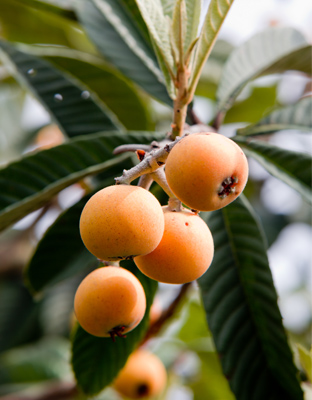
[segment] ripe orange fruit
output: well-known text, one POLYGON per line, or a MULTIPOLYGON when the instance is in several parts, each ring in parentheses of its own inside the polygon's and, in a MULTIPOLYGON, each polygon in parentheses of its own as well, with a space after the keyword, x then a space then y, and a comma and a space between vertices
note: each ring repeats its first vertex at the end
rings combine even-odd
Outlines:
POLYGON ((190 135, 180 140, 171 150, 167 159, 165 170, 167 179, 169 186, 175 195, 186 205, 192 209, 203 211, 210 211, 222 208, 237 198, 243 190, 246 184, 248 177, 248 163, 245 155, 240 147, 232 140, 220 134, 208 132, 190 135))
POLYGON ((121 394, 132 399, 136 399, 157 396, 164 390, 166 384, 167 378, 166 370, 163 364, 157 356, 143 349, 139 349, 130 355, 126 364, 117 377, 113 385, 116 390, 121 394))
POLYGON ((155 196, 145 189, 137 186, 125 185, 115 185, 104 188, 92 196, 86 204, 82 212, 80 220, 80 232, 82 240, 89 251, 98 258, 102 260, 117 260, 129 258, 139 255, 146 254, 154 250, 159 243, 162 237, 164 229, 164 219, 161 206, 155 196))
POLYGON ((134 258, 135 263, 142 273, 155 280, 165 283, 180 284, 189 282, 199 278, 208 268, 213 258, 214 250, 214 246, 211 233, 207 225, 200 217, 189 210, 185 209, 178 212, 173 212, 167 207, 163 207, 165 220, 165 228, 162 240, 155 250, 148 254, 134 258))
POLYGON ((121 336, 135 328, 143 318, 146 308, 146 299, 144 290, 139 280, 130 272, 124 268, 112 266, 98 268, 85 277, 77 289, 74 301, 74 306, 76 317, 82 328, 92 335, 100 337, 108 337, 121 336))

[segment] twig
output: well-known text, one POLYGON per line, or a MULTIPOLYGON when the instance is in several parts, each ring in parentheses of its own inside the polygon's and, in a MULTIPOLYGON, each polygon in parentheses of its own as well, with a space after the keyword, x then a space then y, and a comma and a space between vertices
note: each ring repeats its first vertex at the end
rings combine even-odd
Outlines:
POLYGON ((61 382, 56 382, 53 386, 49 385, 46 390, 42 393, 37 395, 18 395, 14 394, 1 397, 1 400, 60 400, 71 399, 78 394, 78 389, 75 383, 61 382))
POLYGON ((143 340, 142 341, 141 345, 143 344, 149 339, 153 336, 157 335, 157 334, 161 329, 165 323, 174 313, 184 297, 192 283, 193 282, 189 282, 182 285, 180 291, 176 297, 166 310, 162 313, 158 320, 157 320, 151 325, 147 331, 143 340))
POLYGON ((175 139, 176 140, 156 150, 156 149, 153 150, 145 156, 143 160, 138 164, 129 170, 124 170, 122 176, 115 178, 116 184, 130 184, 134 180, 139 177, 143 175, 152 173, 162 166, 165 163, 169 153, 171 150, 179 140, 188 135, 188 132, 182 136, 175 139))

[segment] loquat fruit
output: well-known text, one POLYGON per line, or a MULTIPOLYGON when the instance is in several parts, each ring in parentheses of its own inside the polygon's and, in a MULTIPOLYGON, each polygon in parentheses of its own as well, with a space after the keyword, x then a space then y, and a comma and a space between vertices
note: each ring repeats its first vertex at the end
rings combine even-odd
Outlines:
POLYGON ((146 306, 146 299, 144 290, 139 280, 129 271, 121 267, 109 266, 99 268, 87 275, 81 283, 78 288, 75 295, 74 304, 75 313, 78 321, 84 330, 95 336, 102 337, 107 337, 111 336, 113 340, 116 336, 122 336, 136 327, 140 322, 145 314, 146 306))
POLYGON ((160 204, 154 195, 145 189, 137 186, 125 185, 109 186, 99 191, 90 198, 83 209, 80 220, 80 234, 86 248, 99 259, 111 261, 131 258, 137 255, 147 254, 156 248, 162 237, 164 229, 164 218, 160 204))
POLYGON ((167 159, 165 171, 168 184, 174 194, 186 205, 192 209, 202 211, 210 211, 222 208, 236 199, 244 189, 248 178, 248 163, 245 155, 240 147, 232 140, 220 134, 210 132, 188 135, 179 141, 171 150, 167 159))
POLYGON ((164 390, 167 379, 167 375, 165 367, 158 357, 146 350, 139 349, 130 355, 124 367, 120 372, 113 384, 113 387, 121 394, 132 399, 137 399, 157 396, 164 390))
POLYGON ((134 258, 135 263, 142 273, 155 280, 165 283, 180 284, 189 282, 199 278, 208 268, 213 258, 214 250, 213 238, 207 225, 200 217, 189 210, 185 209, 181 211, 172 211, 167 207, 163 207, 165 222, 165 228, 162 240, 155 250, 148 254, 134 258))

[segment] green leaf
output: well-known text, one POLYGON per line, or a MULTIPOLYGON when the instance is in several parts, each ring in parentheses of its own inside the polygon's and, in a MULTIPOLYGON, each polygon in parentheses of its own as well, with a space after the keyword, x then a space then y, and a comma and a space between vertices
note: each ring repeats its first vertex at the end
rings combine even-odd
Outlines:
POLYGON ((219 112, 224 112, 231 107, 235 99, 245 85, 250 81, 258 77, 265 75, 282 72, 288 70, 294 69, 305 72, 310 71, 311 46, 307 46, 306 41, 302 35, 296 30, 292 28, 271 28, 256 34, 240 46, 233 51, 224 67, 220 83, 217 94, 219 112))
POLYGON ((185 34, 184 43, 184 51, 186 52, 189 48, 194 40, 197 38, 199 34, 198 29, 199 31, 199 26, 201 13, 202 1, 200 0, 185 0, 187 20, 186 30, 185 34))
POLYGON ((160 0, 164 15, 166 15, 172 18, 174 8, 175 4, 175 0, 160 0))
POLYGON ((127 133, 111 132, 105 132, 99 134, 89 135, 73 139, 71 142, 46 150, 36 153, 27 155, 18 161, 12 163, 0 170, 0 231, 29 213, 39 208, 64 188, 86 177, 107 170, 129 157, 126 153, 116 157, 112 154, 114 148, 122 144, 135 143, 143 143, 147 144, 154 140, 162 140, 165 135, 148 132, 131 132, 127 133))
POLYGON ((197 353, 199 357, 201 363, 200 370, 200 379, 196 381, 191 383, 191 388, 194 394, 194 399, 199 400, 205 400, 209 399, 214 400, 235 400, 235 398, 229 387, 228 382, 222 373, 218 356, 215 352, 207 352, 201 351, 197 353))
POLYGON ((297 344, 296 347, 297 347, 300 363, 301 366, 307 376, 308 379, 311 384, 312 382, 312 346, 310 350, 311 351, 309 351, 299 344, 297 344))
POLYGON ((45 44, 51 44, 72 47, 73 43, 78 44, 78 48, 82 48, 82 41, 85 45, 85 38, 82 33, 77 22, 67 18, 69 16, 69 12, 59 9, 60 13, 51 12, 51 7, 44 6, 42 7, 37 6, 39 2, 19 0, 12 0, 8 1, 1 1, 1 11, 0 15, 1 33, 1 37, 14 42, 33 43, 38 43, 38 38, 40 38, 40 43, 45 44))
POLYGON ((15 77, 33 93, 56 121, 65 134, 70 137, 92 133, 100 131, 115 130, 121 127, 114 115, 100 103, 98 99, 94 99, 86 89, 72 78, 61 72, 44 60, 35 56, 18 50, 7 42, 1 40, 0 45, 0 56, 4 62, 12 71, 15 77))
MULTIPOLYGON (((136 87, 129 81, 124 78, 120 73, 109 66, 100 59, 94 60, 92 65, 88 59, 84 60, 85 54, 83 53, 78 54, 72 50, 66 49, 65 52, 55 49, 55 55, 51 54, 51 52, 47 51, 47 59, 59 68, 72 75, 98 96, 101 101, 112 111, 127 130, 152 130, 154 127, 147 102, 140 96, 136 87)), ((44 56, 44 51, 40 51, 44 56)))
POLYGON ((107 0, 86 0, 78 4, 77 11, 78 17, 85 28, 88 34, 99 50, 105 57, 109 61, 127 77, 144 89, 148 93, 158 99, 170 105, 173 103, 167 93, 165 88, 163 75, 158 67, 156 57, 149 43, 145 38, 145 33, 140 30, 134 20, 129 15, 128 11, 119 1, 107 0))
POLYGON ((219 31, 228 12, 234 0, 211 0, 198 41, 196 50, 191 80, 190 85, 190 91, 195 91, 201 72, 208 57, 211 52, 218 35, 219 31))
MULTIPOLYGON (((98 265, 98 260, 86 248, 81 239, 79 229, 79 221, 81 213, 86 203, 89 199, 96 191, 85 196, 78 202, 62 213, 48 229, 38 244, 32 257, 24 273, 27 287, 35 294, 61 281, 74 275, 79 272, 87 269, 88 267, 98 265), (62 245, 66 242, 66 246, 62 245)), ((106 180, 102 183, 101 188, 114 184, 114 177, 120 173, 121 164, 118 164, 115 168, 111 168, 106 174, 106 180)), ((132 163, 130 162, 126 164, 122 163, 122 168, 130 168, 132 163)))
POLYGON ((70 378, 70 369, 68 364, 69 354, 69 345, 68 341, 62 338, 46 338, 36 343, 10 350, 2 354, 0 358, 0 384, 32 382, 33 383, 48 380, 59 380, 70 378))
POLYGON ((232 139, 241 146, 248 156, 250 156, 257 160, 267 171, 277 178, 281 180, 296 190, 302 195, 304 199, 311 203, 312 199, 311 183, 312 177, 312 160, 311 155, 303 153, 288 150, 263 142, 252 140, 251 142, 248 138, 236 136, 232 139))
POLYGON ((160 65, 165 76, 167 76, 166 83, 168 92, 171 96, 175 95, 173 86, 173 82, 169 79, 170 75, 168 72, 174 73, 175 69, 175 63, 172 55, 170 39, 170 28, 171 22, 169 17, 165 15, 160 0, 152 0, 148 1, 142 0, 135 0, 138 6, 149 31, 154 44, 157 49, 156 53, 158 57, 160 65))
POLYGON ((255 86, 251 88, 251 92, 249 97, 241 101, 237 101, 232 107, 226 114, 224 120, 224 124, 233 123, 243 123, 241 122, 253 123, 257 122, 262 118, 264 114, 272 109, 276 105, 277 93, 277 84, 272 86, 255 86))
POLYGON ((139 344, 143 337, 149 323, 149 311, 158 285, 156 281, 150 279, 140 272, 132 261, 122 261, 121 266, 131 271, 141 282, 145 291, 147 303, 146 313, 140 324, 132 331, 126 334, 126 338, 117 338, 113 343, 111 338, 101 338, 90 335, 79 326, 74 333, 72 340, 72 362, 73 368, 78 384, 86 394, 91 395, 97 394, 106 386, 110 384, 124 365, 128 357, 139 344))
POLYGON ((0 282, 0 352, 22 344, 26 341, 32 340, 37 334, 38 326, 36 323, 38 315, 38 303, 34 303, 33 299, 23 284, 20 280, 16 280, 2 279, 0 282))
POLYGON ((312 106, 312 96, 307 96, 298 101, 297 103, 289 106, 276 109, 271 112, 255 124, 236 130, 239 135, 253 136, 273 133, 280 130, 292 129, 302 131, 307 131, 311 132, 312 128, 312 118, 311 114, 312 106))
POLYGON ((201 289, 209 327, 213 335, 214 341, 221 360, 223 371, 237 400, 275 399, 292 400, 304 399, 296 374, 297 372, 293 363, 292 356, 287 340, 277 302, 277 296, 268 262, 262 231, 259 225, 255 214, 244 196, 240 196, 237 200, 222 209, 214 212, 210 215, 209 226, 214 237, 215 251, 214 260, 206 273, 198 281, 201 289))
POLYGON ((49 60, 52 64, 70 74, 98 96, 117 117, 127 130, 151 130, 155 127, 151 120, 150 112, 147 106, 146 101, 138 92, 136 87, 120 73, 113 68, 101 57, 90 54, 81 51, 60 47, 35 46, 23 45, 21 47, 28 53, 43 57, 49 60))

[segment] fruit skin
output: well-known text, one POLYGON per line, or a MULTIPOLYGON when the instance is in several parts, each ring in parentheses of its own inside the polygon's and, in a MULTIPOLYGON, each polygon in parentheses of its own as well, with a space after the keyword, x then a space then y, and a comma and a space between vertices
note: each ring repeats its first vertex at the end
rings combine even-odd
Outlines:
POLYGON ((156 396, 160 394, 166 386, 167 376, 166 370, 163 364, 157 356, 143 349, 139 349, 130 355, 126 364, 117 377, 113 384, 114 388, 121 394, 132 399, 136 399, 156 396))
POLYGON ((138 186, 122 185, 117 185, 113 186, 109 186, 99 191, 90 198, 83 209, 80 220, 80 234, 86 248, 99 259, 111 261, 123 259, 138 255, 149 253, 158 245, 162 237, 164 228, 164 220, 161 206, 157 199, 148 191, 138 186))
POLYGON ((82 328, 92 335, 100 337, 107 337, 112 336, 112 332, 118 332, 120 327, 126 327, 119 332, 123 334, 129 332, 139 324, 145 314, 146 306, 146 299, 144 290, 139 280, 130 272, 124 268, 112 266, 98 268, 86 276, 77 289, 74 301, 74 306, 76 317, 82 328))
POLYGON ((222 208, 236 199, 243 190, 247 182, 248 176, 248 163, 245 155, 240 147, 232 140, 222 135, 208 132, 190 135, 180 140, 173 148, 170 152, 166 162, 165 172, 169 186, 175 195, 186 205, 192 209, 203 211, 210 211, 222 208), (220 196, 219 193, 223 191, 221 184, 230 178, 229 184, 220 196), (233 182, 234 178, 237 179, 237 183, 233 182))
POLYGON ((214 246, 211 233, 205 222, 197 215, 186 209, 176 212, 170 211, 169 207, 163 207, 165 222, 165 228, 163 237, 160 243, 155 250, 148 254, 143 256, 135 257, 134 261, 140 271, 149 277, 160 282, 174 284, 181 284, 189 282, 199 278, 208 268, 213 258, 214 250, 214 246))

